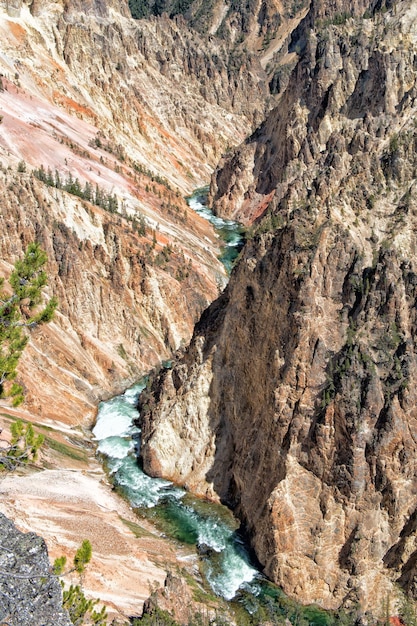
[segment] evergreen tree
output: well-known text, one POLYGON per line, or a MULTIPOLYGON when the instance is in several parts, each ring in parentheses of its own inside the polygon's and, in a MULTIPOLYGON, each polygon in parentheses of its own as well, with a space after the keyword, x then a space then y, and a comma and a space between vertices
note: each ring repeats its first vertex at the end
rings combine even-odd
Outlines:
MULTIPOLYGON (((54 560, 53 573, 58 576, 64 576, 75 571, 80 575, 80 585, 72 585, 67 589, 63 589, 63 606, 68 611, 71 622, 76 626, 80 626, 86 624, 94 624, 97 626, 107 626, 107 613, 104 605, 99 612, 95 607, 101 601, 97 599, 86 599, 82 585, 82 574, 84 573, 85 567, 90 561, 92 557, 92 547, 90 541, 85 539, 77 550, 73 560, 74 567, 66 572, 64 571, 67 560, 64 555, 54 560)), ((62 580, 60 584, 64 587, 62 580)))
POLYGON ((92 548, 91 544, 89 540, 83 540, 82 544, 75 554, 74 559, 74 565, 75 569, 79 574, 83 573, 85 569, 85 565, 89 563, 91 559, 92 555, 92 548))
POLYGON ((4 278, 0 279, 0 398, 11 396, 14 407, 23 402, 23 391, 21 386, 12 382, 16 376, 16 369, 21 355, 28 341, 28 331, 40 324, 49 322, 53 316, 58 303, 55 297, 51 298, 47 304, 39 309, 42 302, 42 288, 47 284, 47 276, 43 268, 47 260, 46 254, 40 247, 38 243, 30 243, 22 260, 17 261, 9 279, 9 289, 5 284, 4 278))
POLYGON ((62 186, 62 182, 58 170, 55 170, 55 177, 54 186, 58 189, 60 189, 62 186))
POLYGON ((44 441, 44 436, 40 434, 36 436, 32 424, 25 424, 20 420, 11 424, 11 440, 7 441, 1 438, 0 455, 0 470, 14 471, 20 465, 36 459, 37 453, 44 441))
POLYGON ((52 171, 49 166, 48 169, 46 179, 46 181, 45 181, 48 186, 54 186, 55 184, 54 178, 53 175, 52 171))
POLYGON ((147 16, 151 13, 150 7, 150 3, 146 0, 129 0, 129 6, 131 13, 132 17, 136 19, 140 19, 147 16))
POLYGON ((93 196, 93 192, 91 184, 87 181, 85 184, 84 190, 82 196, 82 197, 88 201, 91 201, 93 196))

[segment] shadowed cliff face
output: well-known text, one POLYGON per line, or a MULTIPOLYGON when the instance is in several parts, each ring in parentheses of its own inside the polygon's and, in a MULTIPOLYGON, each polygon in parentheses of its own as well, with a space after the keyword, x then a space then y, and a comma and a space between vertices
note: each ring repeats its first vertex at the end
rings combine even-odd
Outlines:
POLYGON ((329 608, 358 601, 363 608, 378 611, 395 581, 415 595, 416 436, 417 426, 415 378, 417 363, 415 341, 417 282, 415 191, 415 58, 414 4, 400 1, 387 11, 379 6, 349 5, 350 19, 326 8, 317 1, 293 38, 302 54, 279 104, 249 140, 224 160, 211 185, 217 211, 245 217, 248 222, 263 212, 222 296, 203 314, 187 352, 174 367, 154 379, 142 407, 144 435, 142 454, 147 471, 185 484, 197 492, 227 502, 241 518, 267 575, 304 603, 316 601, 329 608))

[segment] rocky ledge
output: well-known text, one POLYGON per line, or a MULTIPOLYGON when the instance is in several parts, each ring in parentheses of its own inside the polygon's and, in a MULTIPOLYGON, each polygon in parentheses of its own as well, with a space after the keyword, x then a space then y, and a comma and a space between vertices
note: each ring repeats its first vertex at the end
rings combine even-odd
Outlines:
POLYGON ((44 540, 34 533, 21 533, 8 518, 0 513, 0 622, 15 626, 71 626, 71 622, 66 611, 62 608, 62 590, 58 578, 51 574, 47 549, 44 540))

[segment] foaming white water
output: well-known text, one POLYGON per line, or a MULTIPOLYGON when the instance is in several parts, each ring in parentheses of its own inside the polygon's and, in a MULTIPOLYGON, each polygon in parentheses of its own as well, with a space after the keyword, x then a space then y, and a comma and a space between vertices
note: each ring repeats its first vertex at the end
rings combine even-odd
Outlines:
POLYGON ((141 471, 134 456, 131 455, 124 458, 122 462, 118 463, 117 470, 117 484, 122 487, 127 495, 130 502, 134 507, 139 507, 150 508, 155 506, 163 499, 169 496, 180 499, 184 495, 184 491, 175 487, 168 481, 162 479, 152 478, 141 471))
POLYGON ((212 561, 208 561, 206 565, 206 576, 213 591, 227 600, 231 600, 242 585, 252 582, 258 573, 236 549, 236 546, 230 542, 221 553, 219 560, 218 566, 212 561))
POLYGON ((220 229, 228 226, 235 228, 236 226, 236 222, 229 220, 224 219, 220 217, 216 216, 203 204, 194 196, 193 196, 188 199, 188 203, 191 208, 202 217, 210 221, 215 228, 220 229))
POLYGON ((135 407, 139 395, 145 386, 145 382, 142 381, 126 391, 121 395, 115 397, 108 401, 100 403, 96 423, 93 429, 93 433, 97 440, 101 441, 107 437, 116 436, 122 437, 130 434, 133 420, 138 417, 138 413, 135 407))
POLYGON ((253 580, 257 574, 257 570, 251 566, 246 552, 237 539, 234 525, 224 520, 215 509, 211 510, 209 505, 193 507, 192 503, 182 501, 187 493, 168 481, 149 477, 141 469, 138 463, 136 453, 140 439, 140 430, 132 423, 139 416, 136 407, 138 397, 145 385, 144 381, 115 398, 100 404, 96 423, 93 432, 98 442, 98 451, 105 456, 108 469, 114 480, 134 508, 146 508, 159 507, 162 512, 169 510, 169 519, 175 536, 183 541, 194 542, 199 546, 202 554, 202 565, 209 583, 215 593, 227 599, 233 598, 240 586, 253 580))
POLYGON ((229 275, 233 267, 234 263, 243 244, 243 240, 242 235, 243 231, 241 226, 236 221, 224 219, 214 215, 211 210, 204 205, 204 200, 208 190, 202 190, 198 191, 192 196, 187 199, 189 206, 198 214, 207 220, 212 224, 216 231, 223 241, 223 249, 219 258, 225 267, 229 275))
POLYGON ((108 457, 115 459, 124 459, 130 452, 134 450, 133 440, 129 439, 124 439, 120 437, 116 436, 111 436, 101 440, 98 447, 98 451, 108 457))

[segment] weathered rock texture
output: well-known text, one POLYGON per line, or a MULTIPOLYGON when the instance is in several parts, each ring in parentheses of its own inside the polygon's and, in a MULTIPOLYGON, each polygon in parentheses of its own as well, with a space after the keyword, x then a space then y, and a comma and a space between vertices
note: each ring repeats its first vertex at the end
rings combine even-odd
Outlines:
POLYGON ((205 183, 216 160, 227 145, 242 138, 265 113, 268 90, 265 72, 253 54, 241 52, 234 57, 222 41, 203 39, 187 29, 185 22, 168 20, 167 16, 138 23, 130 18, 127 2, 96 0, 70 2, 0 1, 0 28, 2 54, 0 60, 0 188, 2 197, 0 241, 1 275, 5 277, 29 241, 37 239, 49 254, 50 289, 60 300, 55 323, 33 332, 31 344, 20 363, 20 375, 25 388, 26 405, 33 413, 74 423, 91 423, 99 399, 126 386, 190 338, 194 323, 205 306, 218 295, 219 288, 225 281, 225 272, 217 258, 219 245, 210 226, 186 207, 181 195, 205 183), (118 210, 112 215, 76 197, 34 179, 32 169, 41 167, 64 180, 69 176, 117 198, 118 210))
POLYGON ((67 613, 62 607, 62 589, 58 578, 50 574, 50 566, 47 549, 44 540, 33 533, 22 534, 9 519, 0 513, 0 562, 1 566, 0 583, 0 621, 14 626, 31 626, 35 624, 49 626, 71 626, 71 622, 67 613))
MULTIPOLYGON (((24 88, 65 109, 72 115, 92 122, 100 132, 110 135, 114 146, 123 145, 126 154, 147 165, 187 191, 207 180, 222 151, 229 145, 243 139, 253 127, 261 121, 267 108, 268 84, 267 77, 256 56, 242 48, 230 50, 220 39, 203 37, 188 28, 183 19, 171 20, 166 16, 139 21, 131 20, 127 3, 100 0, 81 2, 47 1, 28 4, 15 0, 0 4, 3 58, 0 68, 3 75, 10 79, 17 73, 24 88)), ((26 155, 30 163, 37 162, 26 155)))
POLYGON ((129 220, 109 213, 67 193, 47 187, 29 175, 7 172, 0 182, 3 193, 0 215, 1 232, 0 241, 1 271, 6 277, 10 274, 12 262, 23 255, 24 250, 30 241, 38 240, 48 255, 49 286, 46 295, 54 294, 59 299, 59 307, 54 322, 31 331, 31 340, 19 364, 19 375, 25 387, 25 406, 35 415, 57 419, 72 424, 92 424, 98 402, 101 398, 129 385, 162 358, 166 358, 190 336, 193 323, 209 300, 217 295, 216 275, 209 276, 217 263, 208 252, 196 252, 187 232, 188 228, 197 227, 204 238, 204 225, 192 221, 182 229, 181 251, 173 228, 168 235, 156 234, 152 244, 152 231, 145 237, 139 235, 129 220))
POLYGON ((184 484, 197 493, 227 502, 241 519, 267 575, 302 602, 318 602, 329 609, 358 600, 363 608, 378 611, 395 581, 416 597, 417 423, 415 378, 417 373, 416 326, 417 285, 415 103, 417 37, 415 29, 416 4, 406 1, 387 6, 367 3, 322 3, 316 0, 292 39, 300 58, 279 104, 253 136, 224 161, 211 183, 215 208, 224 215, 243 215, 248 222, 264 211, 264 218, 259 220, 224 293, 201 317, 188 350, 171 370, 165 370, 155 379, 142 403, 144 469, 184 484))
POLYGON ((175 0, 161 0, 142 3, 130 0, 129 4, 133 16, 139 18, 152 15, 161 15, 165 13, 171 17, 182 15, 191 26, 203 35, 208 34, 215 35, 232 45, 238 45, 243 42, 252 49, 257 50, 266 48, 270 40, 274 38, 283 22, 294 17, 307 4, 302 1, 286 0, 250 0, 246 2, 225 2, 221 0, 190 0, 180 3, 175 0))

